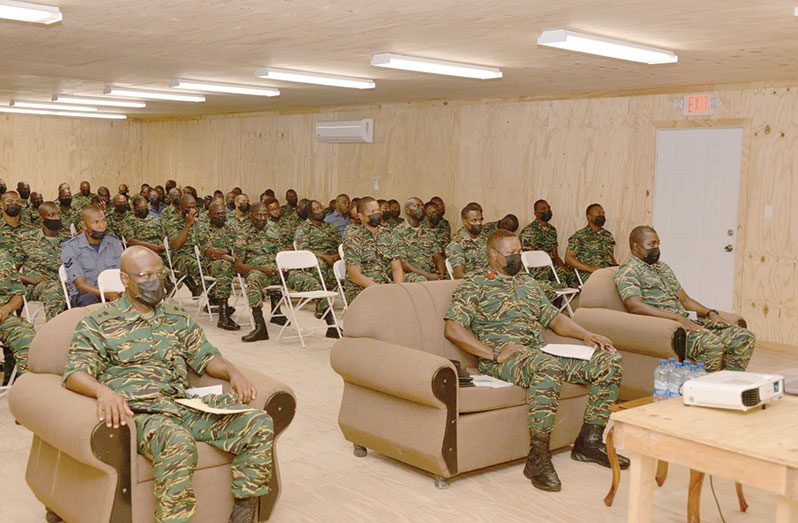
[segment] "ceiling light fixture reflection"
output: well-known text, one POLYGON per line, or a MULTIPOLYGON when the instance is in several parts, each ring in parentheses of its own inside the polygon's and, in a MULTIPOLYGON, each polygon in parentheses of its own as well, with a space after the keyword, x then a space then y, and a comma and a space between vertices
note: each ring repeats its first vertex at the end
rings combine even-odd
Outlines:
POLYGON ((183 94, 145 90, 132 88, 108 86, 104 89, 104 94, 111 96, 117 96, 131 98, 141 98, 155 100, 190 102, 204 102, 206 98, 202 95, 194 94, 183 94))
POLYGON ((559 29, 550 31, 544 31, 537 40, 538 45, 553 47, 573 51, 644 63, 655 64, 674 63, 678 61, 678 56, 672 51, 601 37, 559 29))
POLYGON ((260 68, 256 70, 256 76, 264 79, 320 85, 340 87, 360 89, 371 89, 375 88, 375 84, 374 80, 334 75, 282 69, 268 68, 260 68))
POLYGON ((221 93, 271 97, 279 96, 280 92, 278 89, 274 88, 244 85, 220 83, 214 83, 201 81, 177 79, 171 82, 171 87, 178 89, 185 89, 221 93))
POLYGON ((502 77, 502 72, 498 68, 462 63, 406 56, 388 53, 374 54, 371 62, 372 66, 444 75, 481 79, 494 79, 502 77))

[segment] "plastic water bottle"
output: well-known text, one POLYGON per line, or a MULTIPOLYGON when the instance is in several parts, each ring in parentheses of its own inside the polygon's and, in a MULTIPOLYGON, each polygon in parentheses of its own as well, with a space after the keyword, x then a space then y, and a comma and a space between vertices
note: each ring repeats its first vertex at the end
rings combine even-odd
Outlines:
POLYGON ((696 366, 696 370, 694 376, 694 378, 699 378, 707 374, 704 364, 699 362, 696 366))
POLYGON ((676 398, 680 396, 680 391, 683 380, 682 364, 678 362, 675 362, 675 368, 669 373, 668 386, 668 398, 676 398))
POLYGON ((674 358, 669 358, 667 362, 667 367, 669 371, 669 372, 673 372, 675 369, 678 363, 676 359, 674 358))
POLYGON ((693 364, 689 365, 689 373, 684 381, 688 381, 696 378, 697 369, 697 365, 696 364, 693 364))
POLYGON ((670 372, 667 360, 661 359, 654 372, 654 380, 653 401, 657 402, 668 399, 668 388, 669 384, 668 381, 670 372))

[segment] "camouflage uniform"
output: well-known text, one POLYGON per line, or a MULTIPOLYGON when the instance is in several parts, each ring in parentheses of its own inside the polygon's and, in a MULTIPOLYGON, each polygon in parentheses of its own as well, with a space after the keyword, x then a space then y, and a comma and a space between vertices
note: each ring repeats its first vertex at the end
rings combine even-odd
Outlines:
POLYGON ((528 426, 532 437, 544 437, 550 434, 554 425, 562 382, 591 385, 588 392, 588 404, 584 414, 584 423, 603 426, 609 419, 609 407, 617 400, 622 374, 621 353, 596 350, 590 361, 549 355, 539 349, 545 345, 543 331, 558 314, 538 285, 536 280, 524 272, 512 278, 502 276, 490 271, 482 271, 466 279, 455 290, 451 304, 445 318, 459 323, 472 331, 478 340, 492 349, 501 348, 511 344, 525 345, 526 349, 510 356, 502 363, 480 358, 478 364, 480 372, 513 383, 527 390, 528 426))
MULTIPOLYGON (((290 218, 286 217, 281 217, 278 221, 270 220, 278 230, 280 241, 279 239, 280 250, 293 250, 293 242, 295 233, 298 223, 290 218)), ((296 212, 292 214, 296 217, 296 212)))
POLYGON ((46 319, 50 320, 65 309, 65 300, 59 277, 59 268, 61 264, 61 244, 71 238, 62 229, 53 237, 46 236, 42 230, 38 229, 23 234, 21 238, 25 258, 23 264, 23 271, 26 276, 32 279, 47 278, 36 285, 28 285, 26 291, 28 301, 39 301, 44 304, 46 319))
MULTIPOLYGON (((421 270, 432 273, 437 273, 437 269, 432 258, 441 253, 435 232, 421 226, 415 228, 405 221, 393 228, 394 241, 401 257, 410 264, 421 270)), ((405 282, 423 282, 428 280, 422 275, 405 271, 405 282)))
MULTIPOLYGON (((523 251, 532 251, 539 250, 545 252, 554 262, 554 251, 558 246, 558 238, 556 228, 550 224, 544 225, 536 219, 522 229, 519 235, 523 251)), ((556 283, 556 280, 549 268, 542 267, 530 269, 530 272, 537 280, 547 282, 556 283)), ((554 267, 561 284, 567 284, 572 286, 576 286, 575 276, 572 271, 568 271, 563 267, 556 266, 554 267)))
POLYGON ((262 230, 257 229, 250 223, 243 229, 243 247, 237 250, 237 254, 243 252, 244 264, 255 266, 267 266, 274 269, 275 273, 272 277, 258 270, 250 271, 245 280, 247 288, 247 297, 250 308, 260 307, 267 297, 267 287, 281 284, 277 270, 275 258, 280 249, 280 236, 276 224, 269 219, 262 230))
POLYGON ((21 242, 22 235, 33 230, 30 226, 24 225, 22 221, 15 227, 10 226, 0 215, 0 249, 11 254, 15 266, 22 264, 24 260, 24 254, 21 242))
MULTIPOLYGON (((16 315, 11 315, 0 323, 0 343, 10 350, 16 363, 18 376, 27 370, 27 362, 28 350, 35 333, 32 325, 16 315)), ((24 294, 24 289, 19 274, 14 265, 13 260, 4 250, 0 250, 0 305, 5 305, 15 296, 24 294)), ((11 370, 10 365, 6 365, 6 370, 11 370)))
MULTIPOLYGON (((187 237, 185 244, 179 249, 174 249, 171 253, 174 270, 184 275, 192 279, 195 285, 200 286, 201 282, 199 276, 199 272, 194 251, 194 246, 199 244, 198 239, 203 228, 197 217, 192 225, 187 237)), ((180 216, 179 218, 167 224, 161 224, 165 229, 166 234, 171 242, 175 240, 182 230, 186 223, 186 216, 180 216)), ((157 217, 152 217, 153 220, 157 220, 157 217)))
MULTIPOLYGON (((687 332, 687 340, 686 357, 705 364, 707 371, 715 371, 723 369, 741 371, 746 369, 755 347, 755 336, 750 330, 737 326, 731 326, 704 318, 696 321, 706 328, 706 332, 687 332)), ((634 256, 630 256, 619 269, 615 276, 615 282, 622 300, 640 295, 644 303, 653 307, 687 317, 688 313, 679 300, 678 293, 682 288, 670 267, 662 261, 650 265, 634 256)))
POLYGON ((447 222, 446 227, 442 226, 445 220, 441 220, 437 227, 433 228, 426 219, 422 221, 422 228, 432 232, 435 236, 439 246, 440 252, 444 252, 451 240, 451 232, 447 222))
MULTIPOLYGON (((615 241, 611 233, 607 229, 602 229, 598 232, 594 232, 589 225, 584 228, 577 231, 569 238, 567 250, 575 251, 577 260, 588 265, 602 268, 611 266, 614 253, 615 241)), ((583 283, 590 277, 590 272, 578 270, 579 274, 583 283)))
POLYGON ((38 209, 34 209, 30 204, 23 210, 22 214, 24 223, 32 227, 38 227, 40 224, 40 218, 39 214, 38 209))
POLYGON ((170 205, 164 209, 158 217, 163 227, 166 227, 166 224, 171 222, 180 220, 181 214, 179 209, 173 205, 170 205))
POLYGON ((96 195, 91 192, 88 196, 84 196, 81 192, 79 192, 73 196, 72 203, 72 208, 76 214, 79 214, 81 210, 91 204, 92 198, 96 195))
POLYGON ((465 277, 482 272, 487 271, 487 236, 483 231, 476 238, 472 238, 465 229, 461 229, 455 235, 453 239, 446 248, 445 252, 446 256, 453 268, 458 265, 462 265, 465 270, 465 277))
MULTIPOLYGON (((340 233, 334 225, 324 222, 317 226, 311 220, 307 220, 297 228, 295 238, 298 250, 308 250, 327 255, 337 255, 340 238, 340 233)), ((296 270, 289 273, 287 283, 294 289, 301 292, 323 290, 318 274, 315 270, 307 269, 300 271, 296 270)), ((317 259, 327 290, 336 289, 337 285, 333 268, 327 261, 317 256, 317 259)), ((316 315, 321 316, 328 307, 327 300, 316 300, 316 315)))
POLYGON ((231 255, 236 247, 236 235, 229 217, 222 228, 211 225, 203 228, 199 236, 199 244, 202 256, 203 270, 205 274, 216 278, 216 285, 209 292, 211 298, 226 300, 230 297, 232 290, 232 281, 236 273, 234 267, 230 262, 223 260, 213 260, 205 255, 203 251, 208 248, 224 249, 231 255))
POLYGON ((125 232, 128 225, 132 220, 132 212, 126 212, 122 215, 117 214, 114 210, 106 215, 107 226, 107 230, 121 240, 124 236, 126 241, 128 238, 125 232))
MULTIPOLYGON (((227 216, 226 224, 227 222, 234 232, 237 239, 243 238, 251 225, 251 221, 248 215, 249 214, 245 214, 241 220, 234 213, 227 216)), ((240 248, 243 244, 239 244, 240 248)))
MULTIPOLYGON (((273 423, 267 413, 258 411, 227 415, 208 414, 179 405, 174 400, 186 397, 188 367, 202 376, 208 364, 220 354, 207 340, 201 329, 183 309, 176 305, 163 303, 155 309, 153 318, 143 318, 126 296, 87 315, 77 326, 72 339, 67 364, 64 370, 64 382, 73 372, 84 371, 122 396, 134 413, 138 452, 152 462, 154 481, 155 521, 188 522, 195 511, 195 499, 191 484, 192 473, 197 463, 196 442, 205 442, 225 452, 235 454, 231 466, 233 495, 237 498, 261 496, 268 493, 272 470, 273 423)), ((204 396, 201 401, 210 406, 232 408, 243 407, 229 394, 204 396)))
MULTIPOLYGON (((377 235, 373 235, 367 227, 360 226, 352 230, 349 235, 345 237, 343 245, 345 263, 347 267, 360 266, 362 274, 379 284, 389 283, 393 282, 390 266, 391 262, 400 257, 393 239, 392 229, 378 227, 377 235)), ((345 283, 345 294, 349 304, 363 290, 352 282, 347 270, 347 275, 345 283)))
POLYGON ((394 229, 405 222, 405 219, 404 219, 400 217, 394 218, 392 217, 387 220, 387 225, 392 229, 394 229))
POLYGON ((359 228, 363 226, 355 223, 350 223, 345 227, 344 232, 342 236, 342 243, 346 242, 346 238, 359 228))
POLYGON ((484 223, 482 230, 483 234, 488 235, 497 230, 500 220, 484 223))
POLYGON ((67 208, 59 207, 64 228, 69 231, 69 225, 75 225, 76 230, 80 231, 80 216, 78 211, 72 206, 67 208))

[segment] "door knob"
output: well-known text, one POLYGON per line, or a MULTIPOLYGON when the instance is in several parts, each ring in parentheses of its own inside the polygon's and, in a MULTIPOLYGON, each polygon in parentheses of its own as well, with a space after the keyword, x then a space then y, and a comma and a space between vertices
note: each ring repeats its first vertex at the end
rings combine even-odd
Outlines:
POLYGON ((733 247, 731 244, 729 244, 725 246, 724 249, 726 252, 732 252, 734 248, 733 247))

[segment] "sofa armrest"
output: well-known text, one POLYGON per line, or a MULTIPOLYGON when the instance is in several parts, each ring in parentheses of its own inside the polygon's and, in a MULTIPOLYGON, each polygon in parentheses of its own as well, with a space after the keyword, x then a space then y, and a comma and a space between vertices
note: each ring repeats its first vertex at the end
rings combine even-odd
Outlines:
POLYGON ((741 316, 730 312, 722 311, 718 311, 722 318, 728 321, 733 324, 743 328, 747 328, 747 323, 745 319, 741 316))
POLYGON ((590 331, 605 336, 611 340, 616 348, 620 350, 658 358, 668 358, 676 356, 681 361, 685 358, 686 333, 678 322, 666 319, 640 315, 608 309, 596 308, 578 308, 574 313, 574 320, 583 327, 590 331))
POLYGON ((453 376, 451 387, 457 387, 456 378, 457 374, 453 363, 445 358, 414 349, 381 341, 371 338, 345 338, 337 342, 332 348, 330 358, 333 369, 347 382, 421 404, 443 409, 448 407, 440 398, 440 391, 434 390, 442 369, 450 369, 453 376))
POLYGON ((250 404, 254 407, 264 410, 272 417, 275 438, 289 425, 295 415, 296 407, 296 398, 291 388, 281 381, 254 371, 242 370, 241 372, 250 380, 257 390, 257 398, 250 404))

